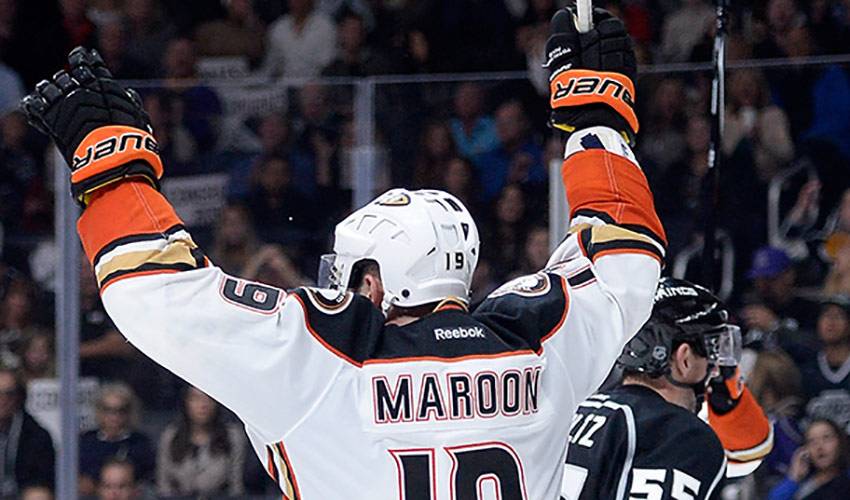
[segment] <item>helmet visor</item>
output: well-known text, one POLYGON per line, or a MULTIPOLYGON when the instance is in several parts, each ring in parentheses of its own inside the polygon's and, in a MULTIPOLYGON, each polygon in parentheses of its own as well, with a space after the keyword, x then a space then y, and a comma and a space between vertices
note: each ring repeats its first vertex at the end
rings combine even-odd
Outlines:
POLYGON ((335 254, 325 254, 320 257, 319 266, 317 276, 317 286, 321 288, 340 289, 340 285, 341 275, 340 271, 336 265, 337 255, 335 254))
POLYGON ((742 342, 741 331, 739 327, 735 325, 724 325, 710 331, 704 335, 704 340, 708 357, 711 362, 721 367, 725 366, 729 367, 733 367, 738 365, 741 359, 742 353, 742 342))

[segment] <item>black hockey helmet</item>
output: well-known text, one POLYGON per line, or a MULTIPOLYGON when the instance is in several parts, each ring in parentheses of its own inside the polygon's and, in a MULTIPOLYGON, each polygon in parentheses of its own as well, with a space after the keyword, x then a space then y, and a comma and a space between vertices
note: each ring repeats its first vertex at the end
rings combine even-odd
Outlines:
POLYGON ((683 342, 691 345, 697 353, 708 358, 716 366, 735 366, 740 359, 741 345, 740 328, 728 323, 728 311, 722 301, 707 289, 685 280, 666 277, 661 279, 655 296, 653 309, 650 319, 626 345, 616 363, 627 373, 644 373, 654 378, 670 374, 670 356, 683 342))

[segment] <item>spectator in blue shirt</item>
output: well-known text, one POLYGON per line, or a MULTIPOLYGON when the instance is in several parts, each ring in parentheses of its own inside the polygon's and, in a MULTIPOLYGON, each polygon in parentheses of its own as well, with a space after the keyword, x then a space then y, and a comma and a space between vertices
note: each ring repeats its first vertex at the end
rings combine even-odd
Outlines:
POLYGON ((458 86, 454 95, 454 106, 455 118, 451 119, 450 124, 451 132, 458 152, 466 158, 473 158, 480 154, 496 148, 499 144, 499 139, 497 135, 495 122, 492 117, 484 114, 483 109, 484 93, 479 83, 472 82, 465 82, 458 86))
POLYGON ((542 148, 534 141, 530 132, 529 121, 521 103, 514 99, 501 104, 495 113, 497 134, 499 139, 497 147, 478 156, 474 160, 482 186, 485 200, 493 200, 507 184, 514 183, 531 188, 543 186, 547 179, 547 173, 542 161, 542 148))
POLYGON ((769 500, 833 500, 846 499, 848 490, 850 490, 850 478, 847 474, 848 466, 848 451, 847 436, 839 426, 830 420, 824 419, 817 419, 810 424, 806 432, 806 441, 794 454, 787 477, 770 491, 769 500))

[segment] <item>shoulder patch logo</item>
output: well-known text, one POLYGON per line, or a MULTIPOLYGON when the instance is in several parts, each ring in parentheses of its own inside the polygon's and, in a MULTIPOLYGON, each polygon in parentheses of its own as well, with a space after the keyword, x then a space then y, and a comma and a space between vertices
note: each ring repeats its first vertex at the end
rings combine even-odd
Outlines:
POLYGON ((336 314, 344 310, 351 302, 353 298, 353 294, 349 292, 345 292, 326 289, 322 289, 309 287, 304 289, 312 305, 325 314, 336 314))
POLYGON ((512 294, 527 297, 535 297, 545 295, 551 288, 551 283, 548 274, 541 272, 535 274, 523 276, 507 282, 489 295, 490 298, 500 297, 505 295, 512 294))

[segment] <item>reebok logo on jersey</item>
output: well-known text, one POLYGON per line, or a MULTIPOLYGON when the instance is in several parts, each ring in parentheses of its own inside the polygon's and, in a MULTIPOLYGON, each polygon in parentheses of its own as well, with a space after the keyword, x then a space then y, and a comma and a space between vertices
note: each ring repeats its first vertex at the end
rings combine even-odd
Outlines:
POLYGON ((467 328, 462 327, 446 329, 440 328, 435 328, 434 333, 436 340, 464 339, 469 338, 486 338, 482 328, 474 325, 473 327, 467 328))

